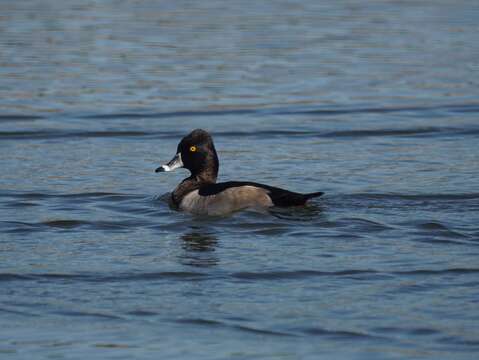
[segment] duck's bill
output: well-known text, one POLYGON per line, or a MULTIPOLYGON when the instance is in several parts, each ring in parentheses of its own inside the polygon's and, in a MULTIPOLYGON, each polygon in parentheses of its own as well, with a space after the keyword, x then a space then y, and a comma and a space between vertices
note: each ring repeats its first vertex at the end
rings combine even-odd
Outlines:
POLYGON ((172 160, 166 164, 159 167, 154 171, 157 172, 167 172, 172 171, 178 168, 180 168, 184 166, 181 158, 181 153, 179 153, 174 156, 172 160))

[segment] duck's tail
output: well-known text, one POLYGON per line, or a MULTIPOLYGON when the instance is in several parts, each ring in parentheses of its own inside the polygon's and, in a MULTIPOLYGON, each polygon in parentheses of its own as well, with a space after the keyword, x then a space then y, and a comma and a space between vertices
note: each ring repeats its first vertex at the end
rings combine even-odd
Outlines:
POLYGON ((318 197, 319 197, 325 193, 323 192, 315 192, 311 193, 303 194, 303 197, 304 195, 306 201, 313 198, 318 197))
POLYGON ((294 206, 298 206, 305 205, 308 200, 323 195, 323 192, 318 192, 303 194, 275 188, 274 190, 271 190, 269 194, 275 206, 285 207, 294 206))

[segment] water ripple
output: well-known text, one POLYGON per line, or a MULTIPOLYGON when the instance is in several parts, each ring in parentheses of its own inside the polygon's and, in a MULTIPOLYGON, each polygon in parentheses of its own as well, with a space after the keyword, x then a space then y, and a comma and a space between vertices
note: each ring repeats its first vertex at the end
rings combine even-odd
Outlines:
POLYGON ((36 223, 32 223, 15 221, 0 221, 0 228, 3 228, 3 231, 7 233, 19 233, 28 232, 43 231, 50 228, 66 230, 70 230, 84 227, 89 229, 98 230, 126 230, 138 227, 142 227, 152 224, 143 220, 120 220, 116 221, 106 220, 98 220, 94 221, 70 219, 57 219, 55 220, 50 220, 36 223))
POLYGON ((286 116, 295 115, 324 115, 326 116, 352 114, 380 114, 410 112, 419 112, 444 111, 462 113, 479 113, 479 104, 473 103, 465 103, 463 104, 446 104, 415 106, 394 106, 372 107, 352 107, 348 108, 343 106, 341 108, 309 107, 307 108, 290 106, 286 108, 284 107, 227 109, 207 110, 176 111, 166 112, 142 112, 94 114, 82 116, 81 118, 88 119, 100 119, 104 120, 113 119, 126 119, 149 118, 156 119, 180 117, 204 117, 235 115, 248 115, 252 114, 261 115, 282 115, 286 116))
POLYGON ((243 325, 229 324, 221 321, 197 318, 185 318, 176 320, 175 322, 182 324, 203 326, 210 327, 217 327, 228 328, 238 330, 244 332, 262 335, 281 336, 294 336, 296 335, 284 332, 255 328, 243 325))
POLYGON ((427 200, 460 200, 479 199, 479 193, 463 193, 447 194, 441 193, 419 194, 409 194, 387 193, 355 193, 355 194, 348 195, 352 198, 362 199, 385 200, 389 199, 392 200, 416 200, 420 201, 427 200))
POLYGON ((100 200, 106 200, 106 201, 123 199, 138 198, 144 197, 144 195, 127 194, 106 192, 86 192, 80 193, 60 194, 48 193, 26 192, 0 191, 0 197, 7 197, 27 199, 34 200, 38 199, 57 198, 81 199, 86 198, 100 200))
POLYGON ((397 271, 362 270, 322 271, 310 270, 255 272, 237 272, 229 274, 222 274, 210 275, 200 272, 173 271, 169 272, 136 273, 108 275, 102 274, 88 274, 34 273, 28 274, 0 273, 0 282, 25 281, 59 281, 100 282, 104 283, 115 282, 141 281, 160 280, 175 280, 186 281, 209 280, 227 277, 234 279, 245 280, 259 280, 261 281, 301 279, 305 279, 315 277, 341 277, 358 278, 368 277, 375 280, 378 276, 370 277, 371 275, 392 276, 432 276, 448 274, 474 274, 479 273, 479 269, 475 268, 450 268, 448 269, 421 269, 397 271))
POLYGON ((107 313, 92 312, 84 311, 83 311, 61 310, 63 311, 58 311, 54 312, 55 314, 67 316, 78 317, 89 317, 102 319, 111 320, 118 320, 123 318, 119 316, 107 313))
MULTIPOLYGON (((244 131, 215 131, 215 137, 232 137, 237 138, 246 137, 261 138, 259 139, 278 137, 325 138, 353 138, 376 137, 401 136, 419 136, 423 137, 427 135, 436 136, 448 135, 473 136, 477 136, 479 133, 479 128, 435 127, 413 127, 415 128, 392 129, 342 130, 344 131, 330 131, 306 130, 302 131, 290 130, 266 130, 244 131)), ((167 139, 176 140, 184 136, 184 133, 175 131, 141 131, 119 130, 115 131, 111 130, 106 131, 64 130, 50 129, 46 130, 14 131, 0 131, 0 140, 22 140, 26 139, 33 140, 80 138, 134 138, 143 137, 151 139, 167 139)))
POLYGON ((311 277, 330 276, 346 276, 355 275, 372 274, 376 274, 379 272, 372 270, 348 270, 333 272, 329 272, 310 270, 301 270, 299 271, 282 271, 260 272, 241 272, 233 273, 231 276, 238 279, 245 280, 275 280, 298 279, 303 279, 311 277))
POLYGON ((13 115, 0 115, 0 122, 27 122, 44 119, 44 117, 36 115, 23 115, 19 114, 15 115, 11 114, 13 115))
POLYGON ((309 335, 322 336, 334 338, 339 339, 350 340, 364 340, 385 338, 364 333, 353 331, 332 330, 328 330, 323 328, 317 327, 310 327, 301 329, 302 332, 309 335))
POLYGON ((456 274, 462 274, 479 273, 479 269, 473 268, 451 268, 437 270, 423 269, 400 271, 357 270, 350 270, 334 271, 330 272, 326 271, 304 270, 296 271, 282 271, 260 272, 239 272, 231 274, 232 277, 243 280, 278 280, 301 279, 316 277, 332 276, 345 277, 375 275, 393 276, 397 275, 406 276, 429 275, 456 274))
POLYGON ((70 274, 56 273, 22 274, 0 273, 0 282, 21 281, 37 281, 42 280, 53 281, 58 280, 62 281, 99 282, 106 282, 140 281, 161 280, 200 280, 206 278, 205 274, 197 272, 173 271, 167 272, 137 273, 110 275, 98 274, 70 274))

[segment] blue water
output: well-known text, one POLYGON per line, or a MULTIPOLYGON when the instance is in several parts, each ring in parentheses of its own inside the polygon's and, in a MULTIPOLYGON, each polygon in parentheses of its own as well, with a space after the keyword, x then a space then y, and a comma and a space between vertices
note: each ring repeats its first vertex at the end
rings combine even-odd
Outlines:
POLYGON ((1 1, 0 7, 0 359, 477 359, 479 352, 479 119, 479 5, 471 1, 288 1, 266 2, 238 1, 24 1, 1 1), (188 172, 155 174, 153 170, 173 156, 179 139, 196 127, 211 131, 220 157, 220 179, 257 181, 301 192, 323 191, 327 194, 305 207, 278 211, 271 215, 245 212, 222 218, 197 218, 168 208, 167 195, 188 172))

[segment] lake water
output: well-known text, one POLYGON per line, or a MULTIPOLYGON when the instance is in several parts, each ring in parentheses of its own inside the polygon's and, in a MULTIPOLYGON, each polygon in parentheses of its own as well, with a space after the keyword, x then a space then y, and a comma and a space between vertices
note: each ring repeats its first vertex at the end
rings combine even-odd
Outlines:
POLYGON ((478 359, 479 349, 479 3, 472 1, 197 1, 10 1, 0 2, 0 359, 478 359), (173 156, 179 139, 196 127, 212 131, 220 158, 220 180, 250 180, 304 192, 325 191, 307 207, 285 210, 273 215, 245 212, 222 218, 198 218, 170 209, 165 199, 187 171, 156 175, 153 170, 173 156))

